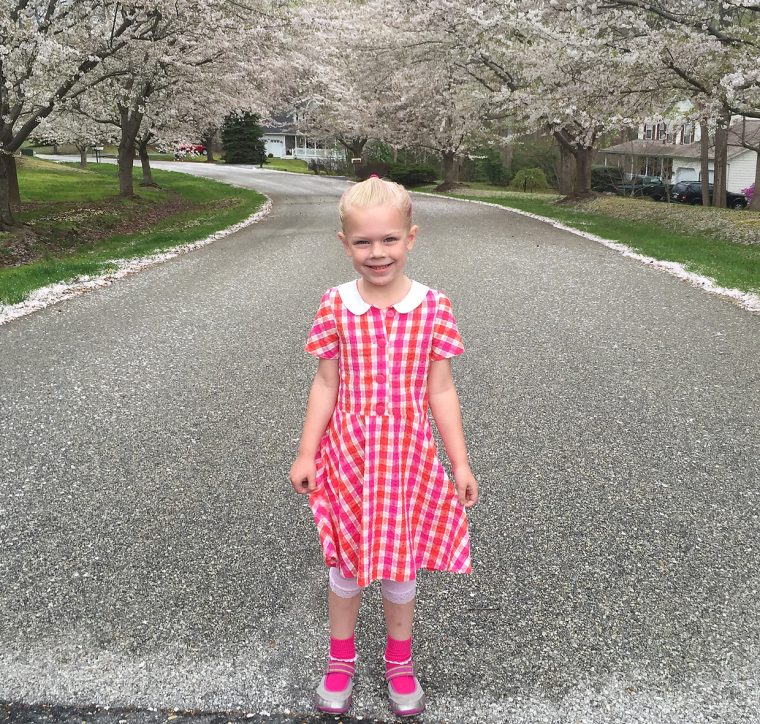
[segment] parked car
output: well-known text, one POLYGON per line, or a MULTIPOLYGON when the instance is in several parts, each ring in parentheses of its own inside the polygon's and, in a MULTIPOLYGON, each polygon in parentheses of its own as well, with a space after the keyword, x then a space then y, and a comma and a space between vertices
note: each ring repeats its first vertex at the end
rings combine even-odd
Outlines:
POLYGON ((647 197, 653 200, 660 201, 668 198, 668 189, 666 185, 659 176, 638 175, 623 184, 620 188, 618 192, 622 195, 637 197, 647 197))
POLYGON ((659 176, 638 175, 628 179, 620 167, 594 166, 592 170, 592 190, 600 192, 614 193, 619 195, 639 197, 647 197, 658 201, 668 198, 668 189, 659 176))
POLYGON ((199 144, 182 143, 175 146, 174 149, 174 160, 180 160, 186 156, 206 155, 206 146, 199 144))
POLYGON ((206 150, 205 146, 201 144, 190 144, 186 143, 178 145, 178 150, 182 152, 189 153, 193 153, 201 155, 205 154, 206 150))
MULTIPOLYGON (((702 205, 702 186, 700 181, 684 181, 675 184, 671 189, 671 199, 680 203, 695 205, 702 205)), ((727 207, 735 209, 744 209, 748 204, 747 198, 741 194, 726 191, 726 197, 727 207)), ((711 199, 713 191, 713 184, 709 184, 708 189, 711 199)))

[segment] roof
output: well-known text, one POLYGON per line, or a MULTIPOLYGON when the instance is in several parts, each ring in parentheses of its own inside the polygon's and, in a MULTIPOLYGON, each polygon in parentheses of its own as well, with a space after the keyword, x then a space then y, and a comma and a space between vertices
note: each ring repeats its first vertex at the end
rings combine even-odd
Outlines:
MULTIPOLYGON (((600 150, 600 152, 619 155, 660 157, 701 158, 701 143, 697 142, 689 144, 675 144, 664 141, 638 139, 618 144, 600 150)), ((742 119, 732 124, 729 130, 728 147, 728 159, 733 158, 747 151, 745 147, 741 145, 742 140, 753 145, 760 145, 760 119, 742 119)), ((712 144, 709 151, 709 158, 714 157, 712 144)))

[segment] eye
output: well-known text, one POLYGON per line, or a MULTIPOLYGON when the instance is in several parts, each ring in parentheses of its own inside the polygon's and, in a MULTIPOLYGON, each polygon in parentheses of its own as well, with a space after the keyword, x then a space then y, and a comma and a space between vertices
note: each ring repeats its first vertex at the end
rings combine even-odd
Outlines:
POLYGON ((385 242, 386 244, 390 244, 395 243, 398 239, 399 238, 395 236, 385 237, 385 242))
POLYGON ((368 240, 360 239, 353 242, 356 246, 362 245, 366 245, 369 243, 368 240))

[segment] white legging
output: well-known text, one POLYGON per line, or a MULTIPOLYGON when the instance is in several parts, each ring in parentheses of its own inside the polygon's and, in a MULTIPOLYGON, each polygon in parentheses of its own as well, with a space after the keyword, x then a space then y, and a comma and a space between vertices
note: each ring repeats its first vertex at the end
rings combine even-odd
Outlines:
MULTIPOLYGON (((408 603, 416 596, 416 580, 400 582, 385 579, 381 579, 381 590, 383 598, 392 603, 399 604, 408 603)), ((351 598, 362 593, 355 577, 349 578, 343 577, 335 566, 329 568, 329 587, 338 596, 342 598, 351 598)))

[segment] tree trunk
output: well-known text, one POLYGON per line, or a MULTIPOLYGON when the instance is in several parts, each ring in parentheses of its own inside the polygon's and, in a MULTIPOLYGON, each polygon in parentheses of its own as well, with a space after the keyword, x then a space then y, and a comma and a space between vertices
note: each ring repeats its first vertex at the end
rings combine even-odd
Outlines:
POLYGON ((398 148, 394 146, 391 147, 392 155, 392 161, 394 164, 398 162, 398 148))
POLYGON ((591 195, 591 178, 593 149, 586 147, 576 148, 574 155, 576 169, 575 178, 575 186, 574 190, 575 194, 578 198, 583 198, 591 195))
POLYGON ((356 157, 361 158, 362 156, 364 147, 368 139, 366 138, 353 138, 348 145, 349 149, 352 153, 352 157, 356 157))
POLYGON ((512 144, 501 144, 499 147, 500 158, 502 165, 507 172, 511 172, 512 168, 514 148, 512 144))
POLYGON ((575 160, 573 154, 561 143, 559 143, 560 154, 559 175, 559 193, 564 196, 569 196, 573 193, 575 173, 575 160))
POLYGON ((709 206, 711 202, 709 191, 709 127, 706 120, 700 120, 700 162, 702 185, 701 184, 702 198, 702 202, 703 206, 709 206))
POLYGON ((15 176, 15 159, 11 155, 0 152, 0 229, 6 229, 15 226, 15 221, 11 211, 11 176, 15 176))
POLYGON ((448 150, 442 153, 442 166, 443 180, 442 184, 437 187, 438 190, 447 190, 459 182, 459 165, 457 162, 457 156, 454 151, 448 150))
POLYGON ((730 121, 730 114, 723 113, 718 120, 714 138, 714 185, 712 203, 713 207, 726 208, 726 202, 727 167, 728 133, 730 121))
POLYGON ((134 195, 133 178, 133 171, 136 139, 142 120, 142 113, 132 112, 127 108, 120 108, 120 117, 121 137, 118 149, 118 162, 119 196, 124 197, 130 197, 134 195))
POLYGON ((123 197, 130 197, 134 195, 133 180, 134 150, 134 145, 121 142, 118 149, 118 163, 119 195, 123 197))
POLYGON ((760 211, 760 145, 756 150, 756 165, 754 186, 754 190, 751 201, 748 208, 756 211, 760 211))
POLYGON ((214 163, 215 161, 212 144, 213 144, 216 131, 214 129, 208 131, 202 135, 200 141, 205 146, 206 150, 206 163, 214 163))
POLYGON ((8 182, 10 209, 15 210, 20 208, 21 201, 20 196, 20 191, 17 172, 16 156, 9 156, 8 161, 8 182))
POLYGON ((338 142, 347 150, 350 156, 347 160, 350 164, 353 158, 362 158, 363 150, 368 138, 364 137, 365 138, 354 138, 348 139, 338 138, 338 142))
POLYGON ((87 154, 88 146, 77 146, 80 154, 80 167, 85 168, 87 167, 87 154))
POLYGON ((560 148, 572 156, 574 163, 574 169, 575 173, 572 176, 572 195, 577 198, 583 198, 591 195, 591 167, 593 152, 593 147, 581 146, 581 147, 574 145, 572 139, 567 137, 565 131, 554 131, 554 136, 559 144, 560 148))
POLYGON ((151 138, 151 134, 148 134, 146 138, 140 140, 138 144, 138 152, 141 163, 142 173, 143 178, 140 184, 143 187, 159 187, 152 178, 152 170, 150 165, 150 161, 148 153, 148 144, 151 138))

